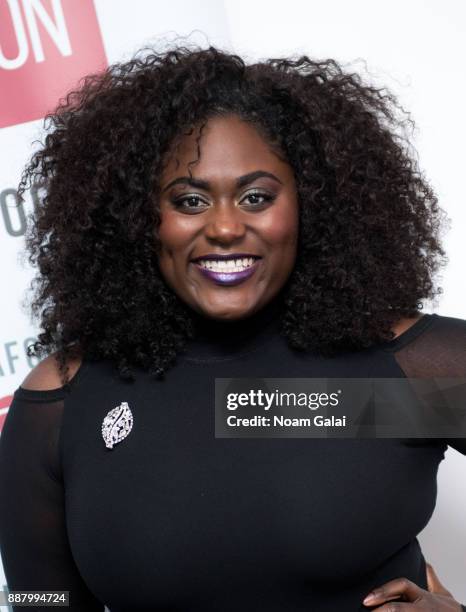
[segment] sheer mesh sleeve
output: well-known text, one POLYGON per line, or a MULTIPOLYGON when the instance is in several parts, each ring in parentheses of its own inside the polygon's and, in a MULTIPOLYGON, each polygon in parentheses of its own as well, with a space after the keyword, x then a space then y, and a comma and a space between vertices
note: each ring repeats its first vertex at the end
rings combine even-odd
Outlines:
MULTIPOLYGON (((97 600, 85 584, 74 562, 68 541, 65 519, 64 484, 62 476, 59 447, 61 423, 66 393, 63 389, 36 391, 20 388, 15 392, 0 438, 0 547, 4 569, 9 590, 69 590, 70 610, 104 611, 104 604, 97 600)), ((34 607, 34 610, 57 610, 51 607, 34 607)), ((24 609, 14 605, 15 612, 24 609)))
MULTIPOLYGON (((401 335, 398 341, 392 342, 391 348, 398 363, 407 377, 418 378, 466 378, 466 320, 458 318, 442 316, 434 314, 422 317, 412 337, 409 333, 401 335)), ((452 438, 444 440, 447 444, 466 455, 466 438, 452 438)), ((466 400, 464 408, 466 411, 466 400)))

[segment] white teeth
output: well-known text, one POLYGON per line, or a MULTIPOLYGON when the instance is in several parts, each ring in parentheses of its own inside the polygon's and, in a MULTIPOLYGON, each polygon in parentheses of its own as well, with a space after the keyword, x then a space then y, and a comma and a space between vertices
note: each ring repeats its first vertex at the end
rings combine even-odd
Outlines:
POLYGON ((219 260, 199 260, 198 263, 203 267, 212 271, 223 272, 239 272, 244 270, 253 265, 255 258, 241 258, 243 259, 229 260, 225 261, 219 260))

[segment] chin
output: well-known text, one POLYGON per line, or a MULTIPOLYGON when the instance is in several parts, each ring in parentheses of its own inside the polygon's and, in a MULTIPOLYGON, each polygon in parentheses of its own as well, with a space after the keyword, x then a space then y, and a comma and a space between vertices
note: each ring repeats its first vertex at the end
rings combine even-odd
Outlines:
POLYGON ((226 306, 226 307, 216 309, 214 308, 203 308, 201 307, 199 311, 205 316, 215 319, 224 321, 231 320, 238 320, 246 317, 250 315, 255 310, 244 308, 244 307, 235 309, 231 307, 226 306))
POLYGON ((250 313, 244 312, 209 312, 205 311, 204 314, 209 317, 214 319, 223 321, 234 320, 238 320, 247 316, 250 313))

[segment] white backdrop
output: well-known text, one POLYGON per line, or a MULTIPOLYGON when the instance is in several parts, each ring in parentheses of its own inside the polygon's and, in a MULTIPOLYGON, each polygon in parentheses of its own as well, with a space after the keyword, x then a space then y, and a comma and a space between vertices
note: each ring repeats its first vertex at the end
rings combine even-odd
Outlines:
MULTIPOLYGON (((466 57, 466 4, 461 0, 409 0, 392 0, 390 4, 367 0, 283 1, 275 0, 217 0, 156 2, 152 0, 94 0, 97 22, 108 63, 129 59, 140 47, 165 40, 167 44, 177 35, 187 36, 203 45, 214 44, 235 52, 250 60, 299 53, 320 59, 331 57, 358 71, 365 71, 365 61, 372 83, 387 85, 411 113, 418 126, 413 141, 419 154, 420 164, 440 198, 440 203, 452 220, 452 227, 445 239, 445 245, 450 261, 440 280, 445 292, 438 303, 425 305, 424 311, 466 319, 466 299, 462 266, 466 258, 466 211, 463 192, 464 163, 463 144, 466 138, 466 125, 463 119, 466 79, 463 62, 466 57)), ((23 246, 24 220, 14 203, 14 191, 21 169, 32 149, 32 142, 42 135, 42 120, 36 119, 10 124, 0 130, 0 270, 1 288, 0 313, 0 428, 13 392, 36 362, 25 355, 25 348, 38 332, 21 306, 32 273, 17 257, 23 246)), ((461 602, 466 600, 466 458, 450 448, 439 470, 437 507, 429 524, 419 537, 426 559, 433 564, 444 583, 461 602)), ((47 15, 56 17, 62 8, 65 19, 75 19, 72 44, 77 36, 86 41, 86 20, 78 15, 84 0, 0 0, 0 59, 14 56, 11 40, 20 31, 12 26, 11 17, 15 11, 22 14, 32 62, 46 66, 54 32, 44 27, 47 15), (44 59, 39 58, 31 21, 27 21, 27 10, 41 26, 35 30, 43 43, 44 59)), ((8 104, 15 72, 0 62, 0 100, 8 104)), ((33 84, 28 92, 23 74, 22 96, 35 96, 33 84)), ((0 567, 0 587, 6 587, 0 567)), ((25 213, 33 204, 28 199, 25 213)))

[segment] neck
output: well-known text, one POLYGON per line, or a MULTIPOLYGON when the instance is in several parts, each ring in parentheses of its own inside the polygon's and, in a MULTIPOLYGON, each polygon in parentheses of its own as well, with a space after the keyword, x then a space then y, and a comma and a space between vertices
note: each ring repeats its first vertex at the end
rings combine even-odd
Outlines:
POLYGON ((284 311, 283 296, 279 294, 259 310, 245 318, 233 320, 225 320, 213 319, 198 313, 193 314, 194 337, 187 345, 187 357, 195 359, 210 358, 227 358, 236 354, 254 349, 280 330, 281 317, 284 311))

